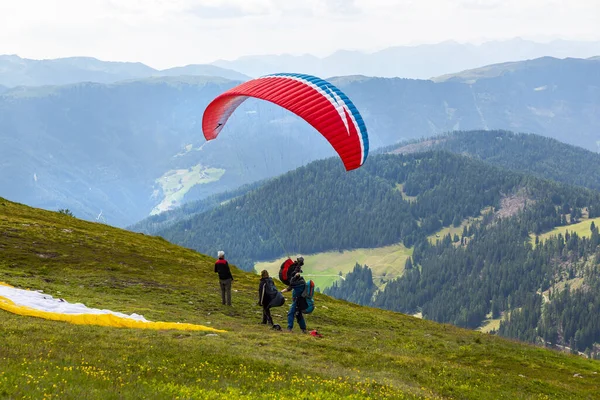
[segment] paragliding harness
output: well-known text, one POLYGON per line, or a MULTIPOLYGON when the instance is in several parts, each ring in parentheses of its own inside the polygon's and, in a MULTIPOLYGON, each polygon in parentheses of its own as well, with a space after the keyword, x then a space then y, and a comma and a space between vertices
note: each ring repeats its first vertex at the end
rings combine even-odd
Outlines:
POLYGON ((298 272, 298 263, 293 261, 289 257, 281 264, 279 272, 279 278, 285 285, 289 286, 291 278, 298 272))
POLYGON ((285 298, 281 292, 277 291, 270 301, 269 305, 271 308, 276 307, 280 307, 284 305, 285 303, 285 298))
POLYGON ((272 279, 268 278, 266 281, 265 286, 265 292, 267 296, 271 299, 273 299, 276 295, 278 291, 272 279))
POLYGON ((263 299, 259 302, 263 307, 267 305, 272 308, 273 307, 278 307, 282 306, 285 302, 285 298, 282 293, 278 291, 274 283, 272 278, 268 277, 264 284, 264 292, 270 301, 266 304, 262 303, 263 299))
POLYGON ((300 310, 304 314, 309 314, 313 312, 314 308, 314 289, 315 285, 313 280, 308 280, 305 285, 304 291, 302 292, 301 297, 297 299, 297 304, 300 310))

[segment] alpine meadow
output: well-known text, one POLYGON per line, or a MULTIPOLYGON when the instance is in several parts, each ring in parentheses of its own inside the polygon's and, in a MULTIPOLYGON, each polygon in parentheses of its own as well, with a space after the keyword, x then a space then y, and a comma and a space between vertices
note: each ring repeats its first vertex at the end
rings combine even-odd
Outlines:
MULTIPOLYGON (((200 324, 226 331, 218 333, 119 328, 71 324, 12 314, 2 311, 0 393, 4 398, 240 398, 253 399, 294 398, 349 399, 380 398, 594 398, 600 383, 600 365, 594 361, 443 324, 423 320, 393 312, 363 307, 316 293, 317 310, 307 318, 310 329, 317 328, 323 337, 277 332, 259 324, 260 308, 256 306, 257 276, 234 268, 232 307, 220 306, 219 290, 214 284, 214 259, 156 238, 0 200, 0 226, 2 230, 0 273, 4 282, 91 306, 129 313, 142 313, 150 320, 200 324)), ((276 323, 283 320, 284 309, 272 309, 276 323)))

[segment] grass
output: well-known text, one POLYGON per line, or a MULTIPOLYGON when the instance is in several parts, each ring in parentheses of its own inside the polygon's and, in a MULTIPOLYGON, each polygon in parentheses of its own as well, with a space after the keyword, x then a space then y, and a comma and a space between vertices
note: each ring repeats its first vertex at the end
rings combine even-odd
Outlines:
POLYGON ((461 237, 464 227, 470 225, 474 219, 470 219, 468 220, 463 220, 461 224, 457 228, 452 225, 441 229, 437 232, 429 236, 428 237, 429 242, 433 244, 439 241, 442 241, 444 237, 450 234, 453 239, 455 234, 461 237))
POLYGON ((552 290, 556 293, 561 292, 565 289, 568 284, 570 290, 576 290, 581 288, 585 282, 584 277, 578 277, 576 278, 568 279, 558 282, 550 289, 550 288, 543 292, 542 293, 545 302, 549 300, 550 291, 552 290))
POLYGON ((486 333, 488 333, 494 330, 496 331, 500 328, 500 323, 503 319, 503 315, 502 314, 499 318, 493 319, 491 317, 491 313, 489 313, 486 318, 483 322, 481 326, 476 330, 486 333))
MULTIPOLYGON (((259 325, 260 309, 256 304, 258 280, 256 275, 233 269, 233 307, 221 306, 213 258, 171 244, 163 240, 20 205, 0 199, 0 280, 21 288, 41 289, 70 301, 127 313, 138 313, 153 321, 186 322, 208 325, 228 331, 215 336, 202 332, 161 331, 76 325, 0 312, 0 398, 123 399, 205 398, 274 399, 351 399, 408 398, 487 399, 508 398, 531 399, 597 399, 600 385, 600 366, 598 362, 484 334, 382 310, 364 307, 316 294, 316 311, 307 317, 309 329, 318 328, 324 338, 299 334, 296 326, 293 334, 276 332, 259 325)), ((276 322, 284 323, 285 307, 273 310, 276 322)))
POLYGON ((466 226, 464 220, 459 227, 449 226, 450 227, 445 227, 433 234, 428 236, 429 243, 435 244, 439 241, 441 242, 446 235, 450 234, 452 238, 456 233, 460 237, 463 231, 463 227, 466 226))
POLYGON ((458 227, 454 227, 453 225, 443 228, 428 237, 430 243, 434 244, 438 241, 444 240, 442 239, 449 234, 453 238, 455 234, 461 237, 465 227, 469 228, 473 224, 482 221, 483 215, 488 213, 492 211, 492 207, 484 207, 480 212, 480 217, 470 217, 462 221, 458 227))
POLYGON ((151 216, 173 208, 174 206, 178 206, 185 195, 193 186, 200 184, 204 184, 217 181, 223 176, 226 170, 215 168, 208 168, 201 165, 197 165, 187 169, 171 170, 166 173, 156 181, 161 187, 164 198, 152 211, 151 216))
MULTIPOLYGON (((369 266, 373 273, 375 284, 381 287, 385 282, 403 275, 405 262, 412 254, 413 249, 409 249, 401 244, 371 249, 357 249, 349 251, 337 252, 336 251, 319 253, 311 255, 303 255, 305 259, 304 273, 314 281, 316 286, 323 290, 342 278, 339 274, 345 275, 353 269, 356 263, 369 266)), ((254 269, 258 272, 266 269, 272 277, 278 277, 279 269, 285 258, 281 258, 273 261, 256 263, 254 269)))
MULTIPOLYGON (((596 218, 590 219, 584 219, 580 222, 571 225, 561 226, 554 229, 548 232, 539 235, 540 240, 543 241, 553 236, 558 236, 556 235, 561 234, 564 236, 567 231, 571 233, 575 232, 581 237, 591 237, 591 225, 593 221, 596 226, 599 226, 600 222, 600 217, 596 218)), ((532 234, 532 243, 535 243, 535 235, 532 234)))
POLYGON ((399 191, 401 193, 403 200, 404 200, 411 203, 414 202, 416 202, 418 197, 416 196, 411 196, 407 195, 404 191, 403 184, 397 183, 396 186, 395 190, 399 191))

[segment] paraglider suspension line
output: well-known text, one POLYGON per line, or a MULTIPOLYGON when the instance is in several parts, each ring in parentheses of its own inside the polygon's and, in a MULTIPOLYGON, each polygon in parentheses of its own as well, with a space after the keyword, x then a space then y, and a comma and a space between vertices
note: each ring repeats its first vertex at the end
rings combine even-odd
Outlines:
POLYGON ((258 213, 269 228, 280 245, 286 256, 289 258, 290 256, 289 252, 286 249, 278 234, 277 233, 266 217, 259 211, 261 207, 257 207, 257 211, 258 213))

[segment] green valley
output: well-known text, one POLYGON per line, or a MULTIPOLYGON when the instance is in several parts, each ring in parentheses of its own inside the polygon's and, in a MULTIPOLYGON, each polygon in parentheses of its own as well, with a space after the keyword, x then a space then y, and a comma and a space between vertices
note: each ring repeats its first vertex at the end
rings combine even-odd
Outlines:
MULTIPOLYGON (((355 264, 368 265, 373 272, 375 283, 381 286, 386 282, 402 275, 406 261, 412 255, 412 249, 408 249, 401 244, 371 249, 357 249, 338 252, 326 252, 314 254, 304 254, 305 264, 303 270, 307 277, 315 281, 315 286, 323 290, 352 270, 355 264)), ((286 257, 269 262, 257 262, 254 267, 256 272, 266 269, 274 277, 278 276, 279 269, 286 257)))
MULTIPOLYGON (((160 186, 163 198, 163 200, 154 208, 150 214, 154 215, 180 206, 185 194, 195 185, 205 184, 218 181, 225 173, 225 169, 203 167, 202 165, 196 165, 187 169, 182 169, 169 171, 155 181, 160 186)), ((158 189, 154 193, 158 195, 158 189)))
MULTIPOLYGON (((579 222, 570 225, 558 227, 542 234, 538 236, 539 240, 543 241, 551 237, 557 236, 560 234, 564 237, 567 232, 571 233, 575 233, 581 237, 590 237, 592 224, 596 226, 600 225, 600 217, 590 219, 586 218, 579 222)), ((535 238, 533 235, 532 237, 534 240, 535 238)))

